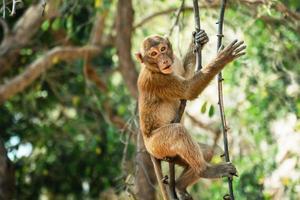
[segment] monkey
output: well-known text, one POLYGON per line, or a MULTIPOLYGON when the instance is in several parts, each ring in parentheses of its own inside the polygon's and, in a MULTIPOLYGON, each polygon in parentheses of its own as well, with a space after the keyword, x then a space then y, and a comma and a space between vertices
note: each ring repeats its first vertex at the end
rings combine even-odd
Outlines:
MULTIPOLYGON (((176 181, 176 190, 183 199, 192 199, 186 191, 187 187, 197 182, 198 178, 210 178, 231 177, 238 172, 232 163, 224 163, 213 165, 209 163, 212 156, 212 150, 206 146, 196 143, 181 123, 171 123, 175 116, 180 103, 180 99, 192 100, 197 98, 215 76, 229 63, 241 56, 245 54, 244 50, 246 47, 242 41, 235 40, 223 49, 220 50, 215 58, 207 65, 199 71, 191 75, 195 64, 195 55, 193 55, 194 41, 181 63, 173 52, 172 46, 168 38, 157 35, 146 37, 142 43, 141 51, 136 53, 136 57, 142 66, 137 83, 139 95, 138 103, 140 127, 147 151, 157 159, 171 158, 175 158, 176 163, 186 167, 180 176, 176 181), (185 69, 180 74, 176 74, 176 67, 185 69)), ((203 46, 209 41, 207 35, 202 29, 195 37, 203 46)))

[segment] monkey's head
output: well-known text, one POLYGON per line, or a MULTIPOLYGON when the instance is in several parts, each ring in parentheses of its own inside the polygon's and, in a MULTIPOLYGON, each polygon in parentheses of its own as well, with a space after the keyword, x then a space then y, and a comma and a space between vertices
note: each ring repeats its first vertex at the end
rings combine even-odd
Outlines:
POLYGON ((152 36, 146 37, 142 44, 141 50, 142 51, 135 54, 138 61, 142 63, 150 70, 156 72, 160 72, 164 74, 169 74, 173 72, 173 70, 172 65, 174 61, 174 57, 172 48, 171 44, 167 38, 156 35, 152 36))

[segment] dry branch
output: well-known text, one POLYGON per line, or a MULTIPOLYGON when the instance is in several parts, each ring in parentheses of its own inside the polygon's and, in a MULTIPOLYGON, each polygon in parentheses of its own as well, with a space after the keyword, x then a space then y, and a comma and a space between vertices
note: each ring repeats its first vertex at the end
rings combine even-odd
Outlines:
MULTIPOLYGON (((45 19, 42 16, 43 9, 41 4, 37 4, 30 6, 18 21, 17 21, 15 25, 11 31, 7 30, 5 31, 10 33, 5 35, 0 46, 0 75, 6 71, 11 68, 17 59, 20 49, 27 45, 32 39, 39 29, 42 23, 45 19)), ((47 14, 46 19, 53 18, 58 15, 56 4, 54 2, 56 1, 50 1, 53 3, 49 3, 49 10, 52 11, 47 14)))
POLYGON ((282 3, 278 1, 271 1, 273 2, 266 0, 240 0, 241 3, 254 7, 256 7, 260 5, 267 5, 271 3, 273 4, 271 5, 276 11, 281 13, 285 15, 283 16, 290 18, 292 20, 296 21, 296 22, 300 20, 300 13, 296 12, 297 11, 292 11, 282 3))
POLYGON ((211 128, 214 126, 210 123, 205 123, 201 121, 195 117, 190 114, 186 112, 186 116, 189 117, 192 122, 193 123, 198 126, 198 127, 210 132, 214 134, 217 134, 221 131, 218 127, 217 129, 211 128))
MULTIPOLYGON (((212 133, 214 135, 213 138, 213 148, 215 148, 216 147, 221 135, 221 129, 219 128, 214 128, 213 129, 214 125, 211 123, 205 123, 201 121, 193 116, 186 112, 186 116, 190 118, 191 122, 196 125, 200 128, 212 133)), ((215 127, 219 127, 217 126, 215 126, 215 127)))
POLYGON ((63 61, 69 62, 80 58, 84 58, 85 54, 88 53, 93 54, 97 53, 99 49, 93 46, 88 46, 84 47, 57 47, 51 50, 44 55, 36 60, 25 69, 25 71, 6 83, 6 84, 0 86, 0 103, 4 103, 3 102, 17 93, 23 91, 27 87, 43 73, 57 63, 63 61))
MULTIPOLYGON (((165 10, 157 12, 156 12, 146 17, 139 22, 134 25, 133 29, 134 29, 138 28, 142 26, 153 19, 159 16, 170 14, 170 13, 175 12, 179 9, 177 8, 170 8, 165 10)), ((191 7, 185 7, 181 10, 184 11, 191 11, 194 9, 191 7)))

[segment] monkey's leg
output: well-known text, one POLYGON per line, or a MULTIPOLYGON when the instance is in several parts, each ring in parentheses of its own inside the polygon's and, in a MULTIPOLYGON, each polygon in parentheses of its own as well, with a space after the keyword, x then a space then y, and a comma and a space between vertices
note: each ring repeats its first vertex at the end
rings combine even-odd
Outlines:
POLYGON ((210 162, 213 156, 216 155, 220 156, 224 154, 224 152, 220 146, 216 145, 216 147, 214 147, 210 145, 202 143, 198 143, 203 154, 204 158, 207 161, 205 162, 210 162))
POLYGON ((153 131, 150 138, 146 139, 146 146, 148 151, 157 158, 161 159, 165 157, 173 157, 178 156, 184 160, 196 173, 201 174, 202 171, 205 170, 208 164, 206 162, 199 146, 196 142, 194 142, 191 136, 187 132, 185 128, 179 123, 173 123, 175 124, 170 124, 159 128, 153 131))
MULTIPOLYGON (((206 162, 210 162, 214 155, 219 156, 220 156, 224 154, 224 152, 221 147, 217 145, 218 146, 214 147, 210 145, 202 143, 198 143, 199 146, 202 152, 204 158, 206 162)), ((188 167, 188 165, 183 159, 178 156, 177 155, 174 159, 174 162, 178 165, 185 167, 188 167)), ((183 170, 182 175, 184 172, 183 170)))
POLYGON ((193 169, 190 168, 182 173, 180 177, 177 179, 176 183, 176 187, 179 191, 184 192, 186 192, 186 188, 191 185, 195 183, 196 183, 199 178, 208 178, 212 179, 214 178, 231 177, 237 174, 236 168, 235 168, 233 164, 229 163, 221 163, 223 164, 212 165, 208 166, 200 175, 200 176, 195 173, 193 169))
MULTIPOLYGON (((206 178, 217 178, 221 176, 226 176, 226 172, 224 175, 224 173, 220 174, 222 170, 226 171, 225 166, 229 165, 227 163, 214 166, 208 166, 209 170, 205 170, 199 177, 179 156, 175 160, 176 164, 178 164, 185 167, 178 179, 176 181, 176 187, 178 191, 178 193, 181 198, 182 199, 186 200, 190 200, 193 198, 187 193, 186 189, 187 187, 192 185, 198 181, 201 177, 206 178)), ((218 146, 214 147, 203 143, 198 143, 200 147, 206 162, 210 162, 214 154, 220 155, 224 154, 222 148, 218 146)))

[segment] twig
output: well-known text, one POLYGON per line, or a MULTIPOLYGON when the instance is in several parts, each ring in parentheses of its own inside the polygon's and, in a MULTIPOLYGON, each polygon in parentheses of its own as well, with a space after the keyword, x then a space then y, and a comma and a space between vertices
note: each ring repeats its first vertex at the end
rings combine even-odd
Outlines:
MULTIPOLYGON (((168 9, 154 13, 146 17, 139 22, 133 26, 133 29, 136 29, 142 26, 150 21, 154 18, 159 16, 168 14, 172 12, 174 12, 179 8, 170 8, 168 9)), ((191 7, 185 7, 181 10, 184 11, 191 11, 194 9, 191 7)))
POLYGON ((42 16, 44 16, 45 10, 47 4, 47 0, 42 0, 42 5, 41 3, 42 9, 42 16))
POLYGON ((182 3, 180 7, 178 8, 175 20, 173 25, 170 30, 168 34, 168 36, 171 36, 175 27, 178 25, 180 16, 183 11, 185 4, 185 0, 182 0, 182 3))
MULTIPOLYGON (((134 29, 138 28, 142 26, 150 21, 155 18, 162 15, 166 15, 172 12, 174 12, 179 9, 177 8, 170 8, 165 10, 157 12, 156 12, 146 17, 139 22, 134 25, 133 28, 134 29)), ((214 1, 214 2, 199 6, 201 7, 199 8, 217 8, 219 5, 219 1, 214 1)), ((193 7, 189 6, 187 6, 182 9, 182 12, 191 11, 193 11, 193 7)))
POLYGON ((2 15, 3 19, 4 19, 6 15, 6 2, 7 1, 3 0, 2 11, 3 9, 3 17, 2 15))
POLYGON ((121 166, 123 171, 126 171, 126 164, 128 149, 129 142, 133 132, 131 131, 129 131, 128 137, 127 137, 125 142, 124 145, 123 153, 121 162, 121 166))
POLYGON ((10 16, 14 16, 16 13, 16 7, 17 3, 22 3, 22 0, 12 0, 12 7, 11 11, 10 16))
POLYGON ((186 116, 190 118, 192 122, 193 123, 194 123, 201 128, 212 133, 217 134, 215 133, 221 132, 219 131, 221 130, 212 128, 211 123, 206 124, 201 121, 190 114, 186 112, 186 116))
MULTIPOLYGON (((223 91, 222 82, 223 80, 222 73, 221 71, 218 75, 218 101, 220 113, 221 120, 222 124, 222 128, 224 144, 225 158, 226 162, 230 162, 229 152, 228 148, 228 144, 227 133, 228 129, 226 121, 224 108, 223 95, 223 91)), ((224 17, 227 0, 222 0, 222 1, 219 18, 218 23, 217 21, 218 26, 218 30, 217 39, 218 37, 217 46, 217 53, 220 49, 222 44, 223 33, 223 29, 224 17)), ((228 186, 230 198, 230 200, 234 200, 234 196, 232 182, 233 178, 228 177, 228 186)), ((226 194, 223 198, 225 199, 226 194)))
POLYGON ((193 116, 186 112, 186 116, 187 116, 191 119, 192 123, 193 123, 200 127, 201 128, 214 134, 213 144, 213 148, 215 149, 217 145, 219 139, 222 131, 219 128, 217 129, 212 128, 212 124, 211 123, 207 124, 206 124, 201 121, 197 119, 193 116))

